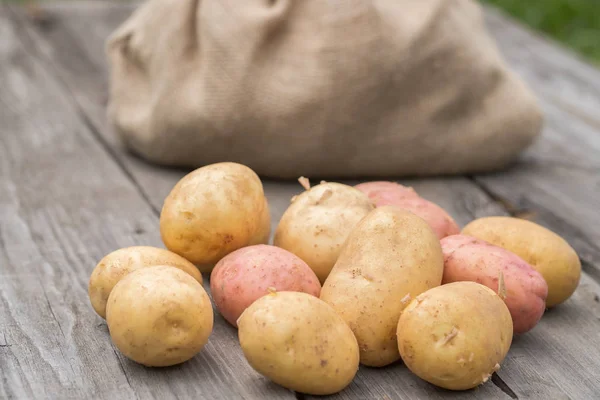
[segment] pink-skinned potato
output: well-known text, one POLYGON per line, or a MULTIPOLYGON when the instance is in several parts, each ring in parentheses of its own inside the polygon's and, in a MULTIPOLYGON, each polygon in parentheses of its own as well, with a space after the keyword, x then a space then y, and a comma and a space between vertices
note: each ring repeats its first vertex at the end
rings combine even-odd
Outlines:
POLYGON ((354 186, 358 189, 365 193, 374 204, 378 207, 389 205, 398 207, 404 209, 413 213, 425 220, 435 232, 439 239, 459 233, 460 229, 458 225, 450 215, 442 208, 436 204, 421 197, 411 188, 393 182, 379 181, 367 182, 354 186))
POLYGON ((365 193, 376 206, 391 205, 395 205, 399 200, 409 198, 418 198, 419 196, 413 188, 404 186, 395 182, 383 181, 374 181, 370 182, 366 182, 356 185, 355 188, 365 193))
POLYGON ((437 235, 439 239, 452 235, 460 233, 460 228, 450 215, 438 205, 425 199, 418 197, 420 198, 406 198, 399 202, 397 206, 412 212, 426 221, 437 235))
POLYGON ((210 281, 211 290, 214 302, 221 315, 232 325, 237 327, 237 321, 243 311, 259 298, 274 291, 303 292, 318 297, 322 288, 316 275, 306 262, 290 252, 286 250, 275 246, 259 244, 242 248, 233 252, 226 256, 217 263, 211 274, 210 281))
POLYGON ((564 302, 572 296, 579 284, 581 277, 581 262, 577 253, 565 239, 545 227, 530 221, 514 217, 498 216, 491 216, 477 219, 471 222, 464 227, 461 233, 470 236, 474 237, 503 248, 517 255, 527 262, 543 276, 548 286, 548 296, 546 300, 546 308, 552 308, 564 302))
POLYGON ((498 293, 502 297, 510 312, 513 322, 514 334, 521 334, 532 330, 543 316, 545 309, 545 304, 548 293, 548 287, 542 275, 520 257, 502 248, 476 238, 461 234, 444 237, 441 242, 444 258, 444 272, 442 284, 460 281, 473 281, 484 285, 498 293), (502 279, 504 287, 500 285, 502 279))

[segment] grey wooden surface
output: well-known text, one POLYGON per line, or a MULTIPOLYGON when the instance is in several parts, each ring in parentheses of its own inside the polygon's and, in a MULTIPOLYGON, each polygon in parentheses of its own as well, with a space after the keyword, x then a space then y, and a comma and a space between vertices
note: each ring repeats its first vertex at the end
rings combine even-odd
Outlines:
MULTIPOLYGON (((178 367, 150 370, 125 359, 111 344, 105 324, 93 311, 87 297, 87 279, 99 258, 114 249, 134 244, 161 245, 158 229, 158 212, 169 189, 188 171, 157 169, 124 152, 105 122, 107 78, 103 47, 105 38, 131 11, 133 6, 119 2, 61 2, 45 6, 47 19, 35 19, 16 6, 0 5, 0 378, 0 398, 208 398, 309 398, 274 385, 254 372, 245 361, 237 343, 237 333, 216 314, 214 331, 205 349, 192 360, 178 367)), ((399 363, 383 369, 361 368, 353 384, 332 398, 349 399, 464 399, 594 399, 600 395, 600 206, 600 116, 600 72, 580 61, 574 55, 512 23, 494 11, 487 10, 488 24, 506 58, 539 95, 547 120, 543 138, 510 170, 492 175, 408 181, 419 193, 446 208, 462 225, 479 216, 505 214, 528 217, 566 237, 579 252, 586 272, 575 295, 567 303, 547 313, 533 332, 516 338, 504 365, 492 381, 475 390, 457 393, 440 390, 416 378, 399 363)), ((267 181, 265 186, 272 210, 274 227, 293 194, 302 191, 298 184, 267 181)))

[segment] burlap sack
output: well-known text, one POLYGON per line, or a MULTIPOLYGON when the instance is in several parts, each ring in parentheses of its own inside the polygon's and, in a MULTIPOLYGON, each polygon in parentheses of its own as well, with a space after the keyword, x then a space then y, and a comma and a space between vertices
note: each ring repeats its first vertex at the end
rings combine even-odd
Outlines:
POLYGON ((245 164, 264 177, 295 178, 301 175, 313 177, 349 177, 416 176, 490 171, 504 167, 532 142, 541 129, 542 117, 535 98, 505 64, 484 27, 482 11, 476 1, 463 0, 150 0, 139 8, 111 37, 106 46, 112 73, 108 117, 129 148, 150 161, 164 165, 194 167, 222 161, 235 161, 245 164))

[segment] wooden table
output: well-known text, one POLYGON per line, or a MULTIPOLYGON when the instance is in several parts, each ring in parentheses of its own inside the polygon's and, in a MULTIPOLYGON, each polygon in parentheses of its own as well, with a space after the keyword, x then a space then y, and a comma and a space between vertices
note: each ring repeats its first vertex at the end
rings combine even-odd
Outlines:
MULTIPOLYGON (((123 399, 133 398, 276 399, 310 398, 277 386, 251 370, 238 345, 236 331, 216 314, 214 331, 206 348, 192 360, 179 366, 161 369, 145 368, 126 359, 112 346, 105 322, 92 311, 87 294, 88 278, 97 261, 110 251, 135 244, 162 246, 158 230, 158 216, 165 194, 186 171, 158 169, 125 153, 109 130, 105 117, 107 82, 103 44, 106 37, 132 10, 131 4, 104 2, 70 2, 45 6, 46 18, 32 17, 16 6, 0 5, 0 398, 123 399)), ((539 95, 546 115, 545 133, 514 168, 499 174, 422 180, 407 182, 427 198, 447 209, 462 224, 480 216, 508 214, 532 219, 564 236, 578 251, 585 271, 578 289, 569 301, 548 313, 533 331, 516 338, 501 370, 488 383, 472 391, 456 393, 437 389, 414 376, 400 363, 381 369, 362 367, 353 383, 333 399, 600 399, 600 72, 566 51, 515 24, 493 10, 487 10, 487 22, 504 55, 539 95)), ((292 195, 302 191, 297 183, 264 182, 276 224, 292 195)))

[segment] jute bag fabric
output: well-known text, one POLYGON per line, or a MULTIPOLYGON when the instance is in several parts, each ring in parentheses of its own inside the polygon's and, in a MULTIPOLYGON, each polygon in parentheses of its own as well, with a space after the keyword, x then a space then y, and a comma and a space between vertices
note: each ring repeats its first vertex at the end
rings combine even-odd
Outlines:
POLYGON ((482 8, 472 0, 150 0, 143 4, 108 38, 107 52, 110 68, 110 94, 108 117, 115 131, 132 151, 159 165, 197 167, 221 161, 233 161, 245 164, 264 177, 295 178, 301 175, 322 178, 397 177, 457 174, 493 171, 506 167, 535 139, 542 127, 542 116, 537 101, 521 80, 508 68, 484 26, 482 8))

